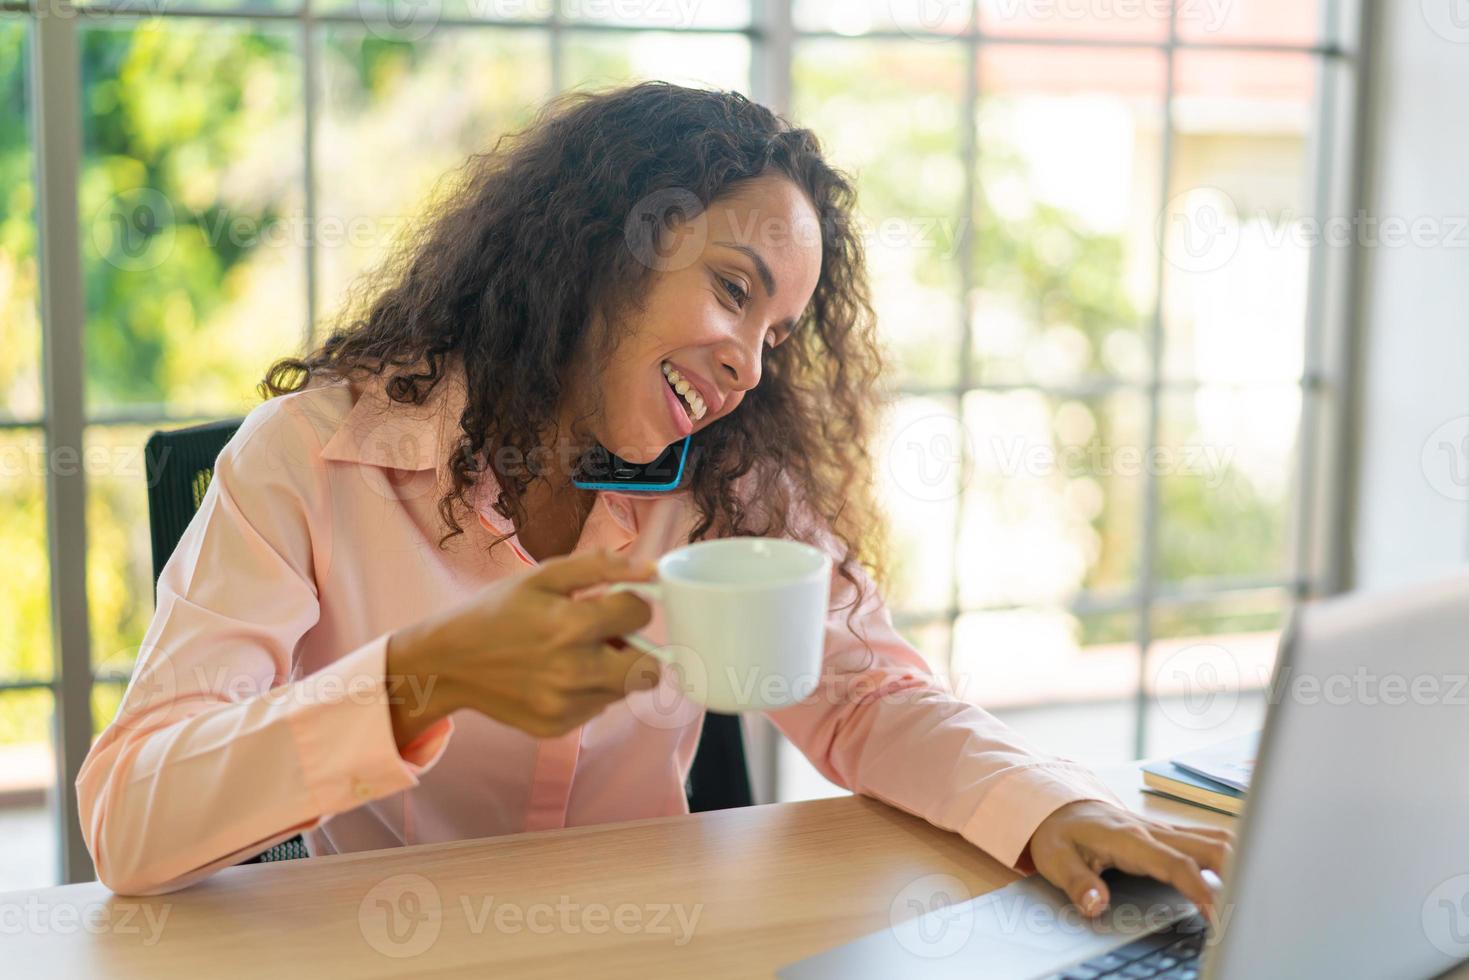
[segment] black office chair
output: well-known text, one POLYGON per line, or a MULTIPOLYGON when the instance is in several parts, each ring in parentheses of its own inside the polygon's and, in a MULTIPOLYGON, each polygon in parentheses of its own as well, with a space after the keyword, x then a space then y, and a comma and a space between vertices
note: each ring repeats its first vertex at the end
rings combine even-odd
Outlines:
MULTIPOLYGON (((164 566, 198 508, 210 482, 218 454, 242 423, 237 418, 166 432, 154 432, 145 446, 145 468, 147 481, 153 567, 155 586, 164 566)), ((692 813, 752 805, 753 800, 738 716, 706 713, 700 741, 685 790, 692 813)), ((242 863, 251 864, 308 857, 304 840, 298 835, 242 863)))

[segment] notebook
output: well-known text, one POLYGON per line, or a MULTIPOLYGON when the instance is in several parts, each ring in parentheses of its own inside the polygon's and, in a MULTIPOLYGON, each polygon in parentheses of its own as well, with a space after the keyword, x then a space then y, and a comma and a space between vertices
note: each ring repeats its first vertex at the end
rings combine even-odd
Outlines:
POLYGON ((1233 815, 1242 813, 1245 795, 1232 787, 1203 778, 1166 760, 1144 763, 1141 767, 1146 791, 1233 815))
POLYGON ((1237 816, 1242 811, 1257 753, 1259 736, 1257 731, 1164 760, 1142 764, 1145 790, 1237 816))
POLYGON ((1243 792, 1247 792, 1255 763, 1260 733, 1256 731, 1245 735, 1173 757, 1172 763, 1197 775, 1243 792))

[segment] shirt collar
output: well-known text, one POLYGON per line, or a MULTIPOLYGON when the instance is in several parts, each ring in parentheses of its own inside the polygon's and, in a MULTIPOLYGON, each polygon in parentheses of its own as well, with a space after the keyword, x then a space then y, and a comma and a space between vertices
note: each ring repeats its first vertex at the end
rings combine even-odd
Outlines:
MULTIPOLYGON (((321 459, 362 464, 404 471, 435 470, 447 464, 447 449, 457 438, 467 390, 462 365, 452 358, 445 362, 444 374, 419 405, 393 401, 387 395, 382 377, 370 377, 364 382, 349 382, 358 395, 355 403, 323 447, 321 459)), ((686 489, 656 494, 608 490, 597 491, 598 500, 623 530, 636 536, 641 512, 661 498, 691 495, 686 489)), ((477 512, 496 530, 509 530, 513 525, 492 508, 499 489, 492 473, 485 471, 471 494, 477 512)))
POLYGON ((457 367, 446 366, 445 374, 419 405, 394 401, 388 397, 382 377, 370 377, 366 381, 349 383, 357 394, 355 403, 323 448, 321 456, 325 460, 373 465, 391 469, 412 471, 435 469, 444 461, 451 434, 457 432, 465 398, 465 385, 462 373, 457 367))

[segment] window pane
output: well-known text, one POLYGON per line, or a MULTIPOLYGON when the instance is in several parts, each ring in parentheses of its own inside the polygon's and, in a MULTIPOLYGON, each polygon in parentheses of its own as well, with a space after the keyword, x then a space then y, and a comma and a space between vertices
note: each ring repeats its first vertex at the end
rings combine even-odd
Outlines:
POLYGON ((1102 374, 1143 381, 1149 372, 1148 333, 1155 304, 1157 256, 1153 227, 1160 195, 1162 98, 1167 84, 1164 58, 1156 52, 1000 46, 983 49, 979 67, 978 174, 974 292, 971 303, 976 375, 985 382, 1063 384, 1102 374))
POLYGON ((750 92, 751 49, 748 38, 741 35, 680 34, 660 31, 576 31, 563 34, 563 85, 567 88, 597 89, 648 79, 656 79, 686 85, 750 92))
POLYGON ((1213 3, 1196 0, 1178 0, 1177 28, 1180 39, 1196 43, 1221 43, 1260 42, 1282 44, 1311 44, 1320 38, 1323 14, 1321 0, 1232 0, 1226 3, 1213 3))
POLYGON ((961 149, 964 50, 957 43, 925 44, 915 42, 830 40, 797 43, 793 65, 794 119, 816 132, 831 161, 858 181, 860 214, 881 333, 896 362, 900 382, 940 385, 956 384, 961 329, 957 251, 962 228, 964 177, 961 149))
POLYGON ((876 30, 888 31, 899 30, 916 39, 926 39, 932 34, 951 35, 963 32, 972 16, 973 0, 831 0, 794 0, 793 15, 795 26, 801 30, 831 32, 853 36, 876 30))
POLYGON ((55 757, 51 738, 53 694, 47 689, 0 692, 0 891, 53 886, 60 883, 58 821, 55 805, 55 757))
POLYGON ((299 348, 305 325, 301 80, 295 30, 215 21, 155 19, 134 25, 80 26, 84 144, 80 193, 83 257, 87 296, 85 349, 88 408, 95 414, 123 409, 206 414, 237 413, 254 399, 253 388, 271 359, 299 348))
POLYGON ((1284 380, 1299 378, 1302 369, 1309 255, 1313 243, 1334 230, 1320 227, 1311 212, 1308 159, 1315 89, 1313 60, 1305 56, 1182 51, 1177 56, 1176 128, 1170 201, 1158 227, 1165 258, 1165 374, 1209 381, 1284 380))
POLYGON ((701 27, 710 28, 743 27, 750 23, 750 0, 722 0, 716 3, 689 2, 682 0, 560 0, 560 13, 565 20, 622 26, 677 28, 701 27))
POLYGON ((957 620, 952 680, 957 694, 982 706, 1007 707, 1045 705, 1061 702, 1091 702, 1132 697, 1138 678, 1135 614, 1130 611, 1079 614, 1064 608, 1048 606, 999 611, 965 613, 957 620))
POLYGON ((439 180, 447 182, 471 153, 488 151, 500 134, 522 127, 551 93, 548 37, 537 30, 441 29, 417 44, 386 40, 357 26, 326 26, 322 55, 322 90, 317 137, 319 315, 329 319, 340 309, 352 280, 387 256, 395 241, 425 209, 439 180))
POLYGON ((0 592, 0 679, 27 679, 50 680, 54 675, 50 613, 49 559, 47 546, 45 486, 47 456, 43 434, 38 430, 0 431, 0 554, 6 555, 6 585, 0 592))
POLYGON ((150 529, 143 447, 153 427, 129 426, 93 426, 86 429, 84 457, 87 463, 88 596, 94 672, 107 676, 128 676, 154 609, 150 529))
POLYGON ((104 681, 94 680, 91 691, 91 704, 93 731, 93 742, 112 721, 120 708, 126 691, 128 680, 104 681))
POLYGON ((1155 460, 1159 476, 1159 517, 1156 573, 1161 582, 1215 576, 1280 578, 1290 574, 1297 433, 1300 415, 1300 389, 1294 386, 1230 388, 1216 386, 1185 393, 1170 393, 1161 400, 1160 445, 1155 460))
POLYGON ((960 543, 960 601, 967 609, 1007 604, 1064 603, 1081 590, 1120 592, 1134 581, 1138 557, 1140 503, 1146 464, 1146 403, 1141 394, 1127 391, 1086 399, 1024 390, 1008 392, 975 391, 965 397, 965 429, 974 452, 975 468, 966 488, 960 543))
MULTIPOLYGON (((76 6, 98 6, 113 7, 125 11, 153 15, 186 10, 261 12, 295 12, 301 9, 303 0, 165 0, 93 0, 76 0, 76 6)), ((102 16, 93 12, 91 16, 102 16)))
MULTIPOLYGON (((1164 41, 1168 33, 1169 2, 1117 2, 1110 0, 1087 2, 1044 0, 980 0, 979 22, 981 31, 986 34, 1011 37, 1164 41)), ((1185 8, 1195 6, 1214 8, 1214 4, 1196 3, 1192 0, 1178 0, 1181 20, 1186 15, 1185 8)))
POLYGON ((474 19, 488 21, 520 22, 546 20, 550 15, 554 0, 434 0, 430 3, 419 0, 312 0, 313 11, 355 15, 374 36, 385 41, 410 42, 423 40, 440 31, 452 31, 457 28, 441 24, 444 19, 474 19))
POLYGON ((791 802, 831 798, 852 795, 849 791, 826 779, 800 750, 782 735, 776 734, 777 756, 775 765, 776 791, 776 802, 791 802))
POLYGON ((1062 608, 1043 607, 962 615, 956 627, 954 686, 960 696, 990 710, 1001 720, 1015 728, 1042 751, 1059 754, 1093 766, 1115 765, 1133 758, 1135 695, 1139 668, 1135 615, 1130 611, 1079 614, 1062 608))
POLYGON ((944 620, 916 625, 898 625, 898 631, 923 657, 933 671, 942 676, 947 676, 949 669, 949 648, 951 628, 948 620, 944 620))
POLYGON ((946 611, 951 605, 955 559, 954 540, 961 485, 961 447, 963 438, 953 399, 901 398, 888 408, 879 440, 880 488, 889 523, 889 538, 893 570, 892 582, 886 597, 893 610, 916 612, 946 611))
POLYGON ((1263 723, 1265 704, 1264 692, 1270 681, 1287 606, 1287 594, 1279 590, 1265 590, 1188 603, 1161 603, 1153 612, 1154 641, 1146 658, 1145 687, 1148 694, 1147 756, 1184 751, 1258 728, 1263 723))
POLYGON ((1132 697, 1104 701, 1019 708, 1001 708, 993 712, 997 718, 1020 733, 1042 752, 1060 755, 1093 768, 1120 766, 1137 758, 1134 746, 1136 723, 1136 705, 1132 697))
POLYGON ((30 106, 29 21, 8 17, 0 21, 0 412, 28 419, 39 417, 42 404, 39 365, 40 352, 34 172, 35 164, 30 131, 30 106))

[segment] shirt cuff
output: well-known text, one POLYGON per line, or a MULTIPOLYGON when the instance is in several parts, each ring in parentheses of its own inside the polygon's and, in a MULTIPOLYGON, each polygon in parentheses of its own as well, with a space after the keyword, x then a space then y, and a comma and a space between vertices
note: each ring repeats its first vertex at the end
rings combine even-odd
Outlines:
POLYGON ((1040 763, 1018 769, 998 783, 961 828, 962 836, 1008 867, 1028 874, 1035 870, 1028 860, 1020 860, 1028 854, 1027 846, 1036 829, 1049 816, 1063 806, 1076 801, 1095 800, 1126 808, 1121 800, 1091 771, 1080 765, 1065 763, 1040 763))
POLYGON ((400 754, 392 729, 385 672, 388 635, 381 636, 317 671, 281 689, 292 701, 287 716, 298 752, 306 785, 316 802, 317 812, 324 816, 351 810, 369 801, 417 786, 418 776, 437 761, 454 729, 451 718, 442 718, 415 738, 400 754))
POLYGON ((445 716, 432 724, 401 749, 401 756, 415 776, 432 767, 443 753, 455 729, 452 717, 445 716))

